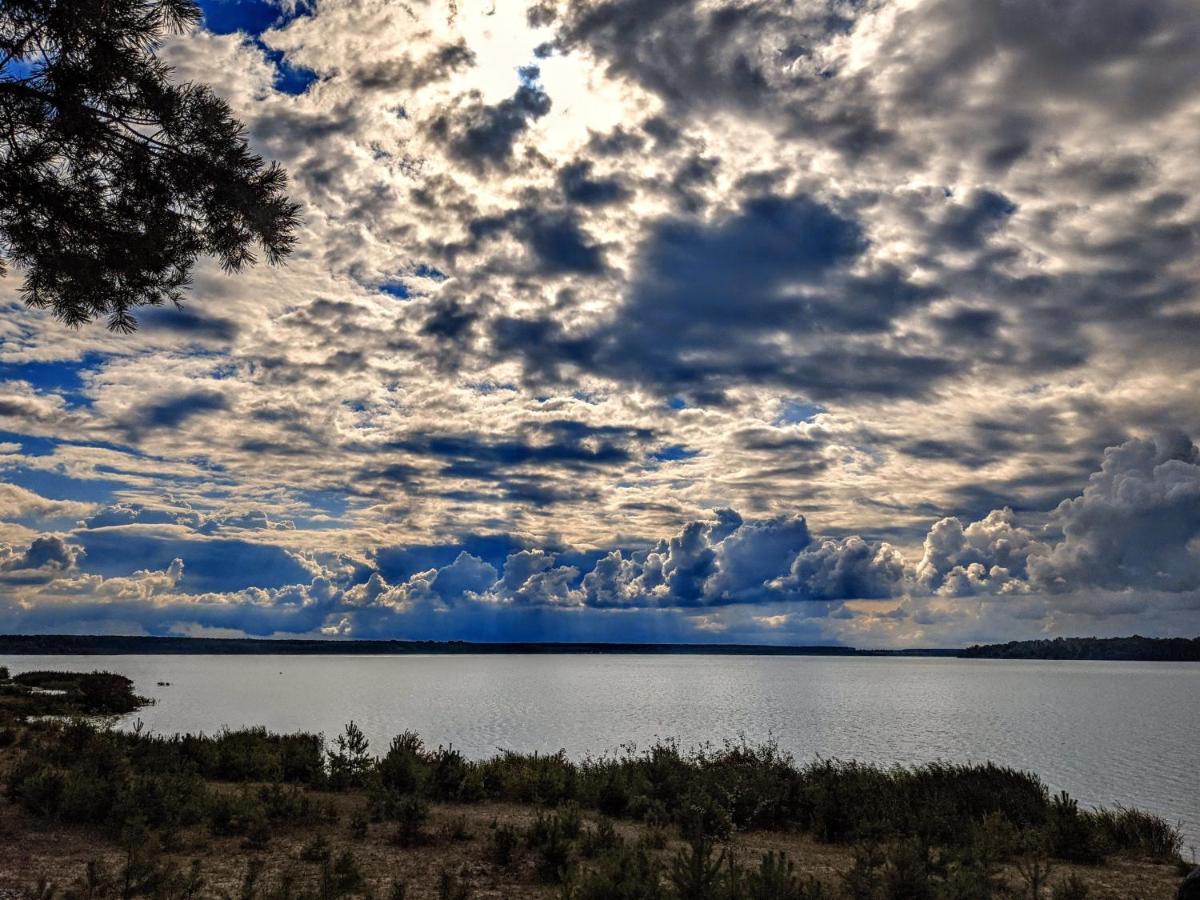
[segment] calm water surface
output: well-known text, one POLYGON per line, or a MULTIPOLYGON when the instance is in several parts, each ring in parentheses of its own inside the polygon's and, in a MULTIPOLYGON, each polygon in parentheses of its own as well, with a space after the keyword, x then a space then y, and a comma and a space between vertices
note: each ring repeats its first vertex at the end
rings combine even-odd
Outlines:
POLYGON ((0 657, 14 672, 36 668, 105 669, 132 677, 140 693, 159 701, 121 722, 126 728, 139 718, 150 731, 165 734, 261 724, 276 731, 309 730, 332 736, 353 718, 381 753, 393 735, 408 728, 419 732, 428 744, 451 743, 471 757, 485 757, 501 749, 601 754, 631 742, 643 747, 659 737, 674 737, 687 746, 744 735, 754 741, 772 737, 803 762, 817 755, 892 765, 934 760, 991 761, 1037 772, 1053 790, 1066 789, 1084 805, 1119 803, 1140 806, 1183 824, 1188 843, 1200 843, 1200 664, 1006 661, 882 658, 584 655, 528 656, 36 656, 0 657))

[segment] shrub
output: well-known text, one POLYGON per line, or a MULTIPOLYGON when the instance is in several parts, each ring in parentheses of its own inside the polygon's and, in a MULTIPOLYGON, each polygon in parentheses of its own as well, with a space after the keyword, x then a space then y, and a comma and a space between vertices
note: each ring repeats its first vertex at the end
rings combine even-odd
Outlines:
POLYGON ((811 879, 802 883, 796 875, 794 864, 782 853, 777 854, 772 851, 762 856, 758 869, 750 873, 744 880, 744 886, 735 894, 738 889, 736 882, 738 877, 736 868, 731 865, 729 879, 729 896, 746 900, 825 900, 830 896, 821 883, 811 879))
POLYGON ((347 849, 332 862, 326 861, 322 866, 320 876, 320 897, 324 900, 333 900, 358 892, 365 887, 366 881, 353 854, 347 849))
POLYGON ((884 897, 899 900, 935 900, 938 870, 929 847, 917 838, 911 838, 896 845, 887 855, 887 862, 882 872, 882 887, 884 897))
POLYGON ((705 833, 697 832, 691 838, 687 846, 676 854, 672 861, 669 877, 679 900, 719 900, 723 879, 723 868, 726 857, 724 849, 714 856, 714 843, 705 833))
POLYGON ((352 837, 356 840, 362 840, 366 839, 369 833, 369 820, 366 814, 361 810, 355 812, 352 816, 349 825, 349 830, 352 837))
POLYGON ((189 775, 165 774, 161 775, 138 775, 127 779, 119 788, 108 818, 111 827, 119 828, 127 822, 140 819, 153 828, 176 829, 196 824, 204 820, 210 800, 210 790, 198 776, 189 775))
POLYGON ((582 855, 589 858, 593 858, 613 851, 620 848, 624 844, 623 840, 616 830, 611 820, 604 818, 592 828, 583 831, 579 839, 579 848, 582 855))
POLYGON ((402 846, 413 846, 423 839, 423 828, 429 816, 429 810, 427 802, 417 794, 399 796, 392 808, 390 817, 396 824, 395 841, 402 846))
POLYGON ((661 826, 654 825, 644 828, 639 838, 638 842, 647 849, 656 850, 661 850, 667 848, 669 836, 666 829, 661 826))
POLYGON ((1052 870, 1052 865, 1042 849, 1035 844, 1026 850, 1016 861, 1016 867, 1028 896, 1032 900, 1040 900, 1052 870))
POLYGON ((1118 806, 1112 809, 1100 809, 1091 814, 1092 821, 1110 845, 1121 850, 1137 852, 1156 859, 1170 862, 1178 860, 1182 849, 1183 839, 1179 830, 1157 816, 1138 810, 1118 806))
POLYGON ((298 856, 302 861, 316 863, 328 861, 332 854, 332 849, 327 837, 323 834, 318 834, 302 847, 298 856))
POLYGON ((566 877, 574 861, 575 851, 569 832, 575 827, 569 817, 564 826, 564 818, 558 815, 549 815, 539 814, 526 833, 526 843, 535 856, 535 871, 540 881, 548 883, 559 883, 566 877))
POLYGON ((516 828, 507 824, 496 824, 492 833, 490 856, 493 863, 499 867, 506 868, 512 864, 519 849, 520 841, 520 836, 516 828))
POLYGON ((29 765, 18 765, 10 774, 8 784, 8 795, 29 813, 45 818, 53 819, 58 817, 64 792, 65 780, 63 773, 47 767, 38 765, 29 760, 29 765))
POLYGON ((263 809, 251 807, 248 815, 243 823, 244 836, 243 848, 253 850, 261 850, 266 848, 271 838, 271 830, 269 821, 263 809))
POLYGON ((362 786, 375 763, 369 754, 369 742, 359 727, 352 721, 347 724, 343 733, 336 738, 334 747, 328 754, 329 783, 332 788, 339 790, 362 786))
POLYGON ((430 759, 429 788, 434 798, 441 801, 471 801, 479 799, 482 793, 482 782, 476 772, 475 767, 464 758, 460 752, 450 747, 443 748, 439 746, 430 759))
POLYGON ((576 796, 578 769, 566 756, 564 751, 549 755, 535 754, 526 755, 505 751, 500 756, 479 764, 479 778, 483 789, 489 796, 524 803, 535 803, 556 806, 576 796))
POLYGON ((427 766, 424 758, 422 742, 419 736, 412 732, 408 731, 394 737, 385 756, 378 763, 377 771, 380 784, 390 791, 401 794, 416 793, 423 790, 427 779, 426 772, 427 766))
POLYGON ((1049 852, 1055 857, 1077 863, 1094 864, 1103 861, 1106 849, 1103 835, 1096 825, 1094 816, 1080 812, 1076 801, 1064 791, 1054 797, 1045 829, 1049 852))
POLYGON ((596 865, 578 871, 571 880, 569 895, 573 900, 665 900, 666 892, 663 886, 663 866, 643 848, 638 847, 629 849, 622 847, 614 852, 603 856, 596 865))
POLYGON ((862 844, 856 849, 852 866, 842 874, 843 892, 847 900, 877 900, 880 877, 879 872, 886 862, 886 856, 881 847, 875 843, 862 844))

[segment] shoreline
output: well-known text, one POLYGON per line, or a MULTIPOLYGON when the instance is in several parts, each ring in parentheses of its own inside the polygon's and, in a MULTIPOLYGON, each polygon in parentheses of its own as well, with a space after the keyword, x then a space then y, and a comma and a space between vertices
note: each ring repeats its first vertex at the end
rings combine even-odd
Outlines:
POLYGON ((1200 638, 1076 638, 1011 642, 955 648, 864 649, 832 645, 772 645, 725 643, 503 642, 318 639, 206 638, 167 636, 119 635, 0 635, 0 655, 106 656, 111 655, 397 655, 696 655, 863 658, 944 658, 1006 660, 1184 662, 1200 661, 1200 638))

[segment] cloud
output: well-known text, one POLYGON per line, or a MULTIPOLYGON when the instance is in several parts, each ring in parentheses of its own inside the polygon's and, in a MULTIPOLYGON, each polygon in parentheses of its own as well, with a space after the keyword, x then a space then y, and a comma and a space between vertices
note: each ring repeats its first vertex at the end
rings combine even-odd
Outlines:
POLYGON ((1047 552, 1047 545, 1039 541, 1027 530, 1016 526, 1012 509, 992 510, 984 519, 963 526, 957 517, 945 518, 934 524, 924 542, 924 553, 916 569, 916 580, 925 589, 952 595, 991 591, 1021 590, 1025 585, 1030 557, 1047 552))
POLYGON ((194 417, 228 409, 228 400, 221 392, 202 389, 188 391, 179 395, 162 397, 136 408, 123 424, 130 439, 135 440, 143 433, 153 430, 175 428, 194 417))
POLYGON ((202 262, 182 309, 148 310, 136 336, 69 329, 22 305, 14 279, 0 280, 0 537, 15 560, 42 538, 87 551, 66 567, 5 572, 31 627, 196 628, 386 636, 656 637, 930 643, 1045 633, 1194 630, 1197 595, 1188 447, 1146 435, 1200 432, 1198 157, 1187 144, 1198 114, 1200 11, 1188 0, 1116 0, 1099 8, 1037 0, 932 0, 918 4, 766 0, 731 4, 605 0, 440 7, 358 0, 323 0, 298 11, 253 3, 163 45, 178 78, 211 84, 245 123, 255 151, 284 162, 305 217, 298 249, 285 268, 256 267, 234 278, 202 262), (171 574, 175 558, 184 568, 149 601, 91 606, 87 591, 140 573, 171 574), (65 576, 76 583, 69 604, 37 606, 65 576))
POLYGON ((1189 437, 1175 432, 1152 439, 1134 440, 1106 450, 1100 470, 1092 475, 1080 496, 1062 502, 1054 511, 1050 520, 1064 535, 1049 553, 1029 561, 1031 582, 1050 591, 1074 591, 1087 586, 1112 590, 1131 588, 1170 592, 1200 591, 1200 455, 1189 437))
POLYGON ((65 522, 79 519, 94 510, 94 504, 69 500, 52 500, 14 484, 0 483, 0 520, 7 521, 21 520, 44 525, 55 522, 65 522))
POLYGON ((551 108, 550 98, 537 84, 539 72, 535 66, 520 70, 522 83, 511 97, 496 104, 488 105, 473 97, 457 108, 445 112, 430 124, 430 133, 446 144, 452 157, 476 169, 507 165, 512 158, 515 143, 534 121, 547 115, 551 108))
POLYGON ((0 571, 9 572, 21 572, 24 578, 26 570, 36 570, 46 572, 55 572, 74 568, 78 559, 84 555, 82 548, 69 544, 58 536, 44 536, 34 539, 28 548, 22 552, 9 547, 4 547, 0 559, 0 571))
POLYGON ((890 267, 868 275, 850 274, 850 266, 864 254, 867 245, 858 223, 805 196, 786 197, 769 195, 748 198, 736 213, 711 226, 676 218, 660 221, 639 252, 627 299, 615 310, 611 321, 580 333, 566 333, 554 322, 500 318, 495 337, 498 350, 523 355, 530 365, 555 378, 550 366, 562 364, 644 385, 664 394, 679 393, 706 400, 721 398, 729 386, 748 383, 798 389, 819 398, 850 394, 915 395, 954 369, 953 363, 889 341, 862 341, 862 336, 889 330, 893 320, 930 301, 935 292, 908 282, 890 267))
POLYGON ((884 542, 873 544, 858 536, 839 539, 826 539, 796 555, 786 575, 768 583, 790 599, 813 601, 833 601, 851 598, 866 599, 884 599, 898 595, 905 587, 905 560, 896 548, 884 542))

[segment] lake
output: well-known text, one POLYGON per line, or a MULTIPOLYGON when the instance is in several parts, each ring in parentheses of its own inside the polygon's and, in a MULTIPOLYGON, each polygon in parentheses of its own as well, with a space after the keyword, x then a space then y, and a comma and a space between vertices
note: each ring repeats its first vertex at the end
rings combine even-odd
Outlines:
POLYGON ((1052 790, 1066 789, 1084 805, 1132 804, 1182 824, 1188 844, 1200 842, 1200 663, 1002 661, 911 658, 614 655, 198 656, 0 656, 14 672, 40 668, 116 671, 133 679, 140 693, 158 702, 121 721, 163 734, 259 724, 276 731, 317 730, 332 738, 351 718, 360 725, 379 754, 400 730, 417 730, 429 745, 449 742, 471 757, 486 757, 500 749, 601 754, 631 742, 642 748, 660 737, 678 739, 684 747, 743 735, 754 742, 772 738, 801 762, 820 756, 883 764, 986 760, 1038 773, 1052 790))

